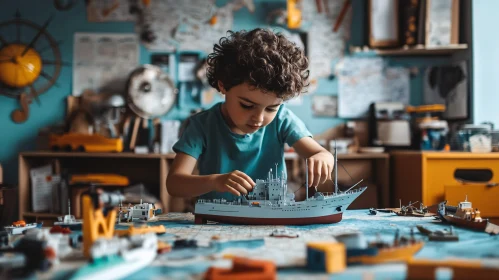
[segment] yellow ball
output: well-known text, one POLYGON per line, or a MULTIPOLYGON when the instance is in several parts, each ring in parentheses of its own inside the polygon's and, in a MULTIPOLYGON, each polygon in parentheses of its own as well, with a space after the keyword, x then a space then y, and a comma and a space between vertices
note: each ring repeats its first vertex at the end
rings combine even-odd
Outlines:
POLYGON ((21 44, 10 44, 0 50, 0 82, 11 87, 24 87, 31 84, 39 77, 42 67, 42 61, 40 56, 37 51, 31 48, 22 56, 22 53, 26 46, 21 44), (9 59, 13 60, 6 62, 4 61, 9 59))

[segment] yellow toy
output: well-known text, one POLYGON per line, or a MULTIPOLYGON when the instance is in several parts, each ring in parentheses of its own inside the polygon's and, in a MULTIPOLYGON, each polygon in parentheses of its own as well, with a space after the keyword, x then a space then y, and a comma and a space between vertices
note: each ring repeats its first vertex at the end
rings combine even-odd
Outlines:
POLYGON ((101 135, 95 134, 66 133, 68 134, 58 135, 54 134, 50 135, 49 142, 49 146, 54 150, 80 151, 93 152, 123 152, 123 142, 121 138, 107 138, 101 135))
POLYGON ((125 176, 114 174, 76 174, 71 176, 69 183, 71 185, 81 183, 89 183, 96 184, 100 186, 129 186, 129 179, 125 176))
POLYGON ((118 192, 113 193, 91 190, 89 194, 85 194, 82 199, 83 203, 83 224, 82 228, 83 238, 83 253, 85 257, 90 259, 90 248, 97 239, 102 238, 111 239, 114 234, 114 230, 117 212, 115 207, 125 198, 122 194, 118 192), (104 216, 103 209, 108 208, 107 216, 104 216))
POLYGON ((150 233, 148 232, 153 232, 157 234, 161 234, 166 233, 166 229, 163 225, 155 226, 150 226, 134 227, 132 224, 128 229, 122 230, 115 230, 116 235, 119 236, 129 236, 143 234, 150 233))
POLYGON ((346 252, 345 245, 341 243, 333 242, 312 242, 307 244, 307 269, 315 271, 323 271, 327 273, 336 273, 344 271, 346 267, 346 252))

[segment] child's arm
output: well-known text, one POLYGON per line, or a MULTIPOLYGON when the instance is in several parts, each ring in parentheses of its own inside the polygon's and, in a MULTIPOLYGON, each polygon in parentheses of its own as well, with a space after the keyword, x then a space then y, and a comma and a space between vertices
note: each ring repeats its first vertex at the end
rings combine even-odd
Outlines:
POLYGON ((313 139, 309 137, 303 137, 296 142, 293 146, 295 150, 300 156, 308 159, 308 169, 309 187, 313 186, 316 187, 321 183, 327 182, 325 180, 331 179, 331 175, 334 165, 334 156, 328 151, 321 146, 313 139))
POLYGON ((224 174, 200 175, 192 175, 194 169, 196 165, 197 161, 194 157, 183 153, 177 153, 172 165, 168 173, 167 182, 167 190, 170 195, 180 197, 195 197, 212 191, 225 192, 229 192, 237 196, 247 193, 252 190, 255 185, 254 181, 249 176, 242 172, 237 170, 224 174))

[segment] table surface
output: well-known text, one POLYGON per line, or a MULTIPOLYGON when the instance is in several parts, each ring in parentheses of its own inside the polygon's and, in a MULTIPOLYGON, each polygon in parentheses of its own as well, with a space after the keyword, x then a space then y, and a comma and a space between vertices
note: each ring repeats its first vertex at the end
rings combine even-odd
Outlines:
MULTIPOLYGON (((302 279, 306 278, 339 279, 405 279, 406 265, 402 263, 375 265, 358 265, 348 267, 344 272, 331 275, 307 272, 304 267, 306 260, 306 242, 320 240, 334 240, 334 235, 348 232, 361 231, 369 242, 379 238, 385 241, 392 241, 398 228, 401 235, 409 235, 412 226, 423 225, 431 230, 442 229, 449 229, 448 225, 443 224, 433 218, 402 217, 387 213, 379 213, 375 215, 368 215, 368 210, 346 210, 341 222, 335 224, 300 226, 240 226, 220 224, 195 225, 193 221, 194 216, 189 213, 171 213, 159 216, 158 221, 148 223, 152 225, 164 224, 168 233, 159 236, 160 240, 171 242, 178 238, 196 239, 200 248, 193 250, 174 250, 168 254, 159 255, 151 265, 131 275, 126 279, 157 279, 161 278, 178 279, 202 279, 204 272, 211 266, 230 267, 230 261, 222 257, 226 254, 244 256, 252 258, 273 260, 278 266, 279 279, 302 279), (276 238, 268 236, 276 228, 286 228, 299 234, 298 239, 276 238), (209 246, 213 234, 219 237, 218 246, 209 246)), ((477 259, 489 265, 499 266, 499 237, 480 232, 454 227, 454 231, 459 235, 459 242, 437 242, 429 241, 414 228, 415 238, 426 240, 423 249, 416 254, 414 258, 428 258, 432 259, 459 258, 477 259)), ((65 260, 47 272, 38 274, 39 279, 64 279, 85 263, 80 254, 79 259, 65 260)), ((117 225, 117 228, 123 228, 127 225, 117 225)))

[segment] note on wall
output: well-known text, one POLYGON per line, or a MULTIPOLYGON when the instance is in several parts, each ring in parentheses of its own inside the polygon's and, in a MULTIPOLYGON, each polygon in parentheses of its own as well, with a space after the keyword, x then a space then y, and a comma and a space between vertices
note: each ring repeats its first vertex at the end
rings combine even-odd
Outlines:
POLYGON ((401 102, 408 105, 409 99, 409 72, 400 68, 385 68, 382 58, 349 58, 342 59, 342 61, 338 66, 339 89, 338 96, 338 116, 345 118, 357 118, 367 116, 368 110, 371 103, 384 101, 395 102, 401 102))
POLYGON ((73 95, 77 96, 81 95, 83 91, 88 89, 96 91, 107 90, 123 91, 129 73, 139 65, 139 42, 136 34, 87 33, 75 33, 74 40, 73 71, 73 95))
POLYGON ((87 10, 87 20, 90 22, 102 22, 125 21, 135 21, 136 16, 130 13, 130 0, 86 0, 87 10))
POLYGON ((349 37, 351 16, 351 9, 349 9, 341 22, 339 29, 335 32, 333 29, 337 21, 345 1, 322 1, 326 4, 319 14, 317 8, 316 1, 309 0, 301 1, 302 5, 302 28, 308 31, 308 43, 307 41, 308 50, 310 77, 312 79, 323 77, 328 77, 332 72, 332 62, 344 56, 345 40, 349 37))

